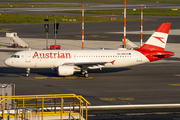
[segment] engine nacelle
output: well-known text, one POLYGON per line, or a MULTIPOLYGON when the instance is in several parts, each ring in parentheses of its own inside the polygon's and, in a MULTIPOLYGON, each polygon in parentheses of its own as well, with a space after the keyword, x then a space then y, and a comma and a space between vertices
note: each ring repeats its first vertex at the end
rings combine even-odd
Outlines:
POLYGON ((58 75, 61 76, 73 75, 74 73, 74 66, 58 66, 58 75))

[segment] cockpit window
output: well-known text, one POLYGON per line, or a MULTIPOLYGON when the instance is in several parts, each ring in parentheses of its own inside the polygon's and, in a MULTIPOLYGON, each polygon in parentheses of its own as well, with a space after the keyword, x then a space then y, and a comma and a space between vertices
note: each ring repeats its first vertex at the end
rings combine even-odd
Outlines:
POLYGON ((18 55, 12 55, 11 58, 20 58, 20 56, 18 55))

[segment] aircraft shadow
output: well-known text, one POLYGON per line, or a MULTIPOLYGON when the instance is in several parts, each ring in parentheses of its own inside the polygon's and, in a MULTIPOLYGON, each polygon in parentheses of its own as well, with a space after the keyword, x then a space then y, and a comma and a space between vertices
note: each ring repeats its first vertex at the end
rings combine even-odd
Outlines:
POLYGON ((90 73, 108 73, 117 72, 130 70, 132 68, 127 68, 123 67, 125 68, 102 68, 102 70, 98 69, 91 69, 87 71, 90 73))
MULTIPOLYGON (((0 67, 0 77, 7 76, 7 74, 12 74, 16 75, 25 76, 26 72, 26 69, 22 68, 5 67, 4 67, 0 67)), ((102 70, 98 69, 90 69, 89 68, 88 73, 92 74, 90 73, 109 73, 118 72, 130 70, 132 68, 102 68, 102 70)), ((35 74, 51 77, 58 77, 57 71, 56 73, 54 70, 50 69, 31 69, 30 74, 35 74)), ((81 76, 81 72, 77 72, 73 75, 81 76)))

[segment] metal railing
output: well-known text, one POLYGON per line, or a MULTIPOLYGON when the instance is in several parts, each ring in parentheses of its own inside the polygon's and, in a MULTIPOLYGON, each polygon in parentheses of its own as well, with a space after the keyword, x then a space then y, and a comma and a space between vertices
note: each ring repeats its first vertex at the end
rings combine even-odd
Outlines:
POLYGON ((81 119, 82 116, 83 118, 83 111, 86 111, 85 118, 87 120, 88 108, 87 106, 91 104, 84 98, 80 95, 70 94, 50 94, 48 95, 30 95, 10 96, 1 96, 0 107, 0 113, 1 117, 3 120, 13 118, 17 120, 22 119, 22 120, 28 118, 28 119, 32 119, 37 118, 42 120, 49 116, 56 116, 60 119, 62 120, 63 119, 63 115, 69 115, 70 118, 74 116, 72 115, 80 116, 77 118, 81 119), (14 104, 6 104, 6 100, 15 100, 14 104), (78 110, 76 109, 75 111, 75 107, 77 108, 78 106, 78 110), (82 105, 85 103, 85 106, 82 105), (66 109, 63 108, 67 107, 66 108, 66 109))

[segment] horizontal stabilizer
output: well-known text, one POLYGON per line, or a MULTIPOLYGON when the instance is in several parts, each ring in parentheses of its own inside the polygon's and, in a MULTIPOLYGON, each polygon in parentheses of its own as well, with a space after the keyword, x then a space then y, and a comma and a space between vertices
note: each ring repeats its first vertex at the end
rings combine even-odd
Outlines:
POLYGON ((160 53, 156 53, 152 54, 153 57, 162 58, 166 58, 174 55, 174 53, 172 52, 166 51, 164 51, 160 53))
POLYGON ((157 55, 152 55, 152 56, 160 58, 167 58, 164 56, 173 56, 173 54, 155 54, 157 55))

